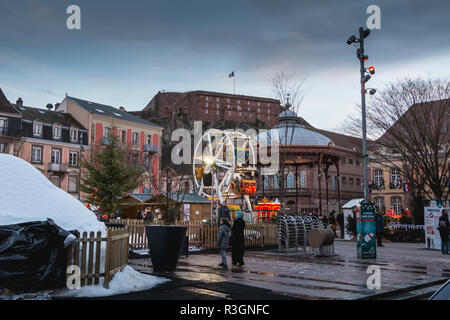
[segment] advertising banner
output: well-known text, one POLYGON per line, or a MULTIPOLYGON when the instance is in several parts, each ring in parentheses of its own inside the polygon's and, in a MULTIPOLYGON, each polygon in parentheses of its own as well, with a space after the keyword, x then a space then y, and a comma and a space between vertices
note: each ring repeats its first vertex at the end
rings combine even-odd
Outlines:
POLYGON ((441 217, 443 208, 449 210, 450 206, 450 201, 446 201, 426 200, 424 207, 424 214, 425 236, 425 244, 427 249, 441 249, 441 240, 438 228, 439 224, 439 218, 441 217))
POLYGON ((360 208, 357 208, 356 216, 357 236, 357 254, 358 258, 376 258, 376 218, 375 209, 372 203, 365 200, 361 202, 360 208))

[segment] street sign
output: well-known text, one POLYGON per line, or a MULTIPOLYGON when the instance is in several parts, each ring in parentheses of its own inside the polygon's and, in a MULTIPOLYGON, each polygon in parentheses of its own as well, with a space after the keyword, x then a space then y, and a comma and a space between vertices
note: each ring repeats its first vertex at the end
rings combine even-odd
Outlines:
POLYGON ((364 200, 360 203, 360 207, 357 207, 356 218, 357 244, 357 256, 362 259, 369 258, 376 258, 376 217, 375 208, 373 204, 368 201, 364 200))

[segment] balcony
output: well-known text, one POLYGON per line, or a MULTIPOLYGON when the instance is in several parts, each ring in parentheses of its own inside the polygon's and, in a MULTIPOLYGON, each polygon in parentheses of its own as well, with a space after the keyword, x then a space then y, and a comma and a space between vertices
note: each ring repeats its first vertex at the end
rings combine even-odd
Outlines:
POLYGON ((55 163, 50 162, 49 164, 48 162, 48 171, 54 172, 57 173, 65 173, 68 171, 68 167, 67 164, 55 163))
POLYGON ((143 150, 144 152, 148 152, 157 153, 158 151, 158 146, 153 145, 149 144, 144 144, 143 146, 143 150))

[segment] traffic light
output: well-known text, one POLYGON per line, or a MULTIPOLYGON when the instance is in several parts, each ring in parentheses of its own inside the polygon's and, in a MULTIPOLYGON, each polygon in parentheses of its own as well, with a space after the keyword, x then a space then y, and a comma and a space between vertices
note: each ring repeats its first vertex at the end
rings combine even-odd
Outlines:
POLYGON ((368 72, 369 70, 370 74, 374 75, 372 74, 375 74, 375 70, 373 66, 369 66, 368 68, 368 72))

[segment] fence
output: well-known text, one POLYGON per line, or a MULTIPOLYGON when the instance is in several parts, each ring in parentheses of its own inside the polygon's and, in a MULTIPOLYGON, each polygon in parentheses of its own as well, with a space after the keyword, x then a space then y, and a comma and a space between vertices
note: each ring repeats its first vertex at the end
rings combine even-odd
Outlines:
POLYGON ((68 250, 68 254, 67 265, 76 265, 80 267, 80 273, 81 286, 94 284, 98 284, 101 277, 104 277, 104 286, 108 286, 114 275, 125 267, 128 261, 129 232, 127 228, 113 228, 107 230, 106 237, 102 237, 100 231, 95 235, 93 231, 89 233, 85 232, 78 238, 76 243, 71 246, 68 250), (103 246, 105 252, 104 256, 101 254, 103 246))
MULTIPOLYGON (((276 223, 263 223, 251 224, 247 223, 244 231, 245 243, 245 247, 248 248, 278 246, 277 227, 276 223)), ((183 225, 187 227, 187 235, 189 239, 189 245, 194 246, 198 246, 204 250, 214 249, 218 249, 216 242, 219 230, 219 226, 206 225, 206 224, 199 222, 178 221, 176 225, 183 225)), ((152 225, 158 225, 158 222, 149 223, 141 220, 128 219, 110 221, 113 223, 121 223, 128 227, 130 234, 130 240, 129 244, 131 249, 147 249, 148 245, 145 230, 145 226, 152 225)))

